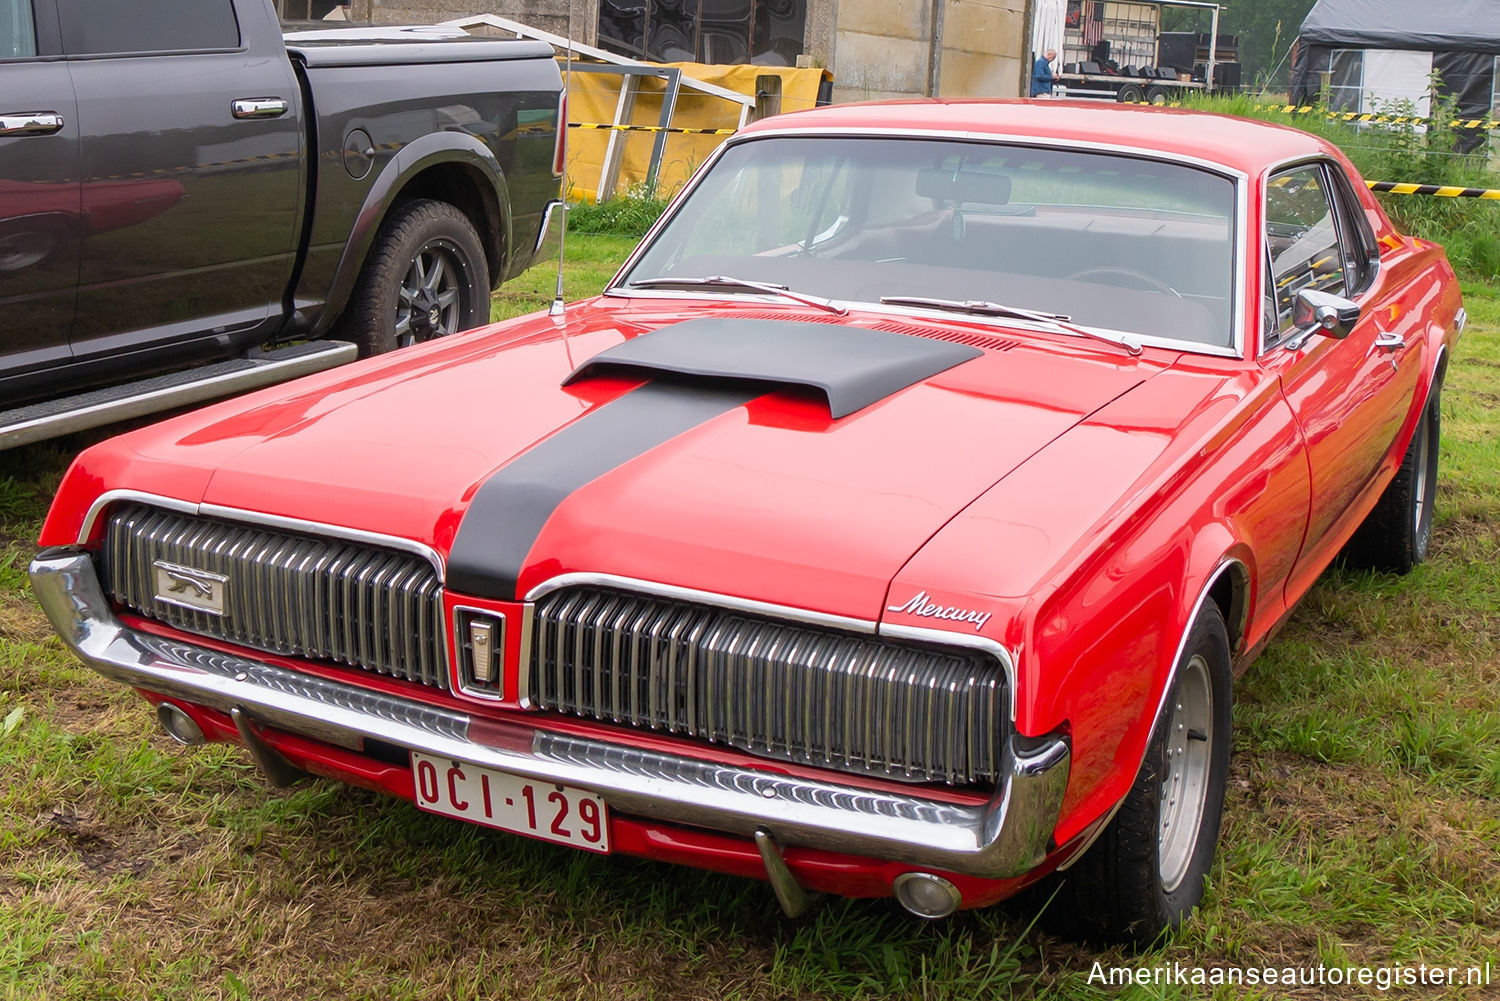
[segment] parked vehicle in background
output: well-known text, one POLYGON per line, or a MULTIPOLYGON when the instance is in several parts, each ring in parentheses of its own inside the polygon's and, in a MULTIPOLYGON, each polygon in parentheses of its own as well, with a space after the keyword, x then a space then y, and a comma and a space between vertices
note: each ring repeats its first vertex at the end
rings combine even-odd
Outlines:
POLYGON ((0 402, 26 405, 0 414, 0 448, 250 386, 486 323, 490 289, 543 254, 561 166, 560 77, 550 45, 530 41, 488 40, 374 32, 315 33, 286 45, 268 0, 155 0, 123 5, 102 0, 36 0, 6 6, 0 19, 0 402), (265 352, 262 346, 314 341, 265 352))
POLYGON ((1237 37, 1217 33, 1221 4, 1199 0, 1068 0, 1065 7, 1054 4, 1037 5, 1032 17, 1040 19, 1062 15, 1062 23, 1043 27, 1041 37, 1061 38, 1062 65, 1054 80, 1066 96, 1151 104, 1178 103, 1186 94, 1237 90, 1240 83, 1237 37), (1207 13, 1208 31, 1163 32, 1162 11, 1168 8, 1207 13))
POLYGON ((1048 922, 1076 937, 1150 942, 1200 901, 1218 837, 1229 761, 1232 683, 1335 557, 1401 573, 1425 558, 1433 520, 1443 371, 1465 321, 1458 286, 1439 247, 1399 235, 1338 150, 1291 128, 1167 109, 1023 101, 847 105, 776 117, 739 131, 707 162, 600 296, 176 418, 86 450, 65 477, 43 530, 31 583, 60 636, 89 666, 144 693, 178 741, 240 741, 276 783, 310 772, 383 789, 455 818, 594 851, 643 855, 767 880, 790 914, 816 891, 896 899, 923 918, 989 904, 1061 872, 1048 922))

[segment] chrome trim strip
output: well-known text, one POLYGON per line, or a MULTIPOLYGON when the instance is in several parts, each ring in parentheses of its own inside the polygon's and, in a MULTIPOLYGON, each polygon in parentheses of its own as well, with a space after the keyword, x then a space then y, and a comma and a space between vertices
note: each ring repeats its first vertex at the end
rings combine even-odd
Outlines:
POLYGON ((259 388, 328 369, 354 360, 358 349, 351 343, 329 341, 326 350, 293 358, 259 363, 253 367, 142 393, 1 427, 0 436, 7 449, 177 407, 208 401, 224 396, 259 388))
MULTIPOLYGON (((1248 232, 1250 175, 1225 164, 1193 156, 1169 153, 1158 149, 1084 140, 1054 138, 1011 133, 929 129, 788 126, 730 137, 709 156, 604 287, 603 294, 628 298, 647 297, 639 290, 624 290, 618 284, 651 244, 660 229, 667 225, 717 160, 729 149, 747 142, 780 137, 833 137, 838 138, 887 137, 948 140, 1116 154, 1195 168, 1229 179, 1235 187, 1234 232, 1232 243, 1234 274, 1231 309, 1233 327, 1232 346, 1227 349, 1202 344, 1132 333, 1141 343, 1194 354, 1238 358, 1247 358, 1246 302, 1247 294, 1245 274, 1248 232)), ((649 296, 671 299, 712 298, 699 292, 686 295, 657 291, 649 296)), ((865 304, 841 302, 844 306, 865 310, 865 304)), ((1007 321, 996 325, 1014 326, 1017 321, 1007 321)), ((783 301, 768 296, 765 301, 783 301)), ((953 314, 941 314, 947 319, 953 319, 953 314)), ((964 321, 977 319, 965 316, 964 321)))
POLYGON ((1014 725, 1017 687, 1017 675, 1015 660, 1009 650, 1000 643, 982 636, 969 635, 946 630, 912 626, 882 621, 877 630, 878 635, 885 638, 909 640, 940 645, 967 647, 980 650, 994 656, 1001 664, 1006 677, 1007 699, 1007 718, 1014 725))
POLYGON ((325 536, 407 552, 423 558, 435 568, 440 584, 445 582, 445 569, 443 557, 436 549, 414 540, 330 524, 213 504, 193 502, 140 491, 123 489, 106 491, 93 502, 85 516, 76 540, 79 545, 90 541, 97 520, 106 507, 119 501, 133 501, 186 514, 218 518, 248 524, 325 536))
POLYGON ((555 576, 534 587, 524 598, 531 605, 546 594, 568 587, 603 587, 630 591, 668 599, 704 604, 716 607, 870 635, 877 634, 877 621, 843 616, 726 595, 605 573, 577 572, 555 576))
POLYGON ((238 708, 263 724, 345 746, 352 739, 371 738, 436 756, 474 763, 533 780, 574 785, 597 792, 620 814, 703 827, 751 839, 762 829, 781 845, 799 845, 989 878, 1023 875, 1044 860, 1067 786, 1071 752, 1064 738, 1054 738, 1034 750, 1012 738, 1007 748, 1007 769, 989 803, 971 806, 639 750, 626 745, 556 734, 520 723, 494 722, 472 734, 470 716, 124 628, 109 609, 90 556, 55 550, 41 554, 30 566, 31 581, 40 605, 66 644, 87 664, 111 680, 228 712, 238 708), (502 730, 496 744, 486 743, 484 732, 502 730))

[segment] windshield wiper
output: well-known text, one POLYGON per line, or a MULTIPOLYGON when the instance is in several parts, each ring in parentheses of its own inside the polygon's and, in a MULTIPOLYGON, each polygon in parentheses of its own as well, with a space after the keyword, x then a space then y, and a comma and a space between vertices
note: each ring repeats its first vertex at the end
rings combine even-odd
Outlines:
POLYGON ((847 315, 848 310, 829 299, 790 290, 787 285, 732 277, 722 276, 648 278, 628 283, 626 287, 651 289, 656 288, 695 288, 740 289, 776 295, 839 315, 847 315))
POLYGON ((883 304, 913 306, 980 316, 988 316, 1027 320, 1125 348, 1133 357, 1142 351, 1140 344, 1125 336, 1116 338, 1069 322, 1070 315, 1020 308, 983 300, 954 300, 916 296, 883 296, 879 301, 883 304))

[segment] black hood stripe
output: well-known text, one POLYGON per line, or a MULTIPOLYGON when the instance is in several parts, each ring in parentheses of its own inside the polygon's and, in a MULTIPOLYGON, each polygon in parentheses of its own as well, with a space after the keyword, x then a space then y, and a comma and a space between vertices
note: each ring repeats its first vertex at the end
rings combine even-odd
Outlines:
POLYGON ((654 381, 643 385, 599 407, 552 435, 493 474, 477 491, 460 524, 447 563, 447 586, 458 593, 497 600, 519 600, 518 581, 531 549, 551 515, 568 495, 595 479, 679 435, 764 394, 769 387, 721 383, 708 386, 680 385, 654 381))

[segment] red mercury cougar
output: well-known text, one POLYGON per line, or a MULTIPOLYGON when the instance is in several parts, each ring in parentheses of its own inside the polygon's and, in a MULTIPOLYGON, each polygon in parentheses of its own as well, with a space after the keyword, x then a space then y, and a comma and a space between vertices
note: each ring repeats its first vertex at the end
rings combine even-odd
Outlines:
POLYGON ((818 892, 897 899, 923 918, 992 903, 1045 878, 1060 884, 1050 920, 1083 939, 1145 942, 1181 922, 1201 898, 1218 837, 1229 757, 1233 681, 1331 561, 1405 572, 1427 554, 1436 484, 1442 378, 1465 319, 1457 283, 1439 247, 1398 233, 1337 149, 1291 128, 1165 109, 1016 102, 931 102, 835 107, 773 118, 740 131, 713 156, 599 296, 260 392, 106 441, 77 458, 46 521, 31 579, 51 622, 86 664, 144 694, 176 740, 240 742, 276 784, 310 773, 386 790, 432 812, 589 851, 647 856, 763 879, 793 915, 818 892))

